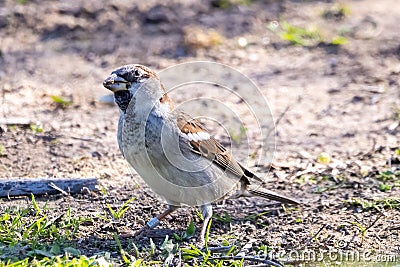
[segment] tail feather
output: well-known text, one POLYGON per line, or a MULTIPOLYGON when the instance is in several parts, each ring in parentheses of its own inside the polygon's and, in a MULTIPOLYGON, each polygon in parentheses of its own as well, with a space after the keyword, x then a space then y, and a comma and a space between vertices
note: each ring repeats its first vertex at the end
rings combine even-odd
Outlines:
POLYGON ((259 196, 268 199, 280 202, 286 204, 293 204, 298 205, 301 203, 291 198, 290 198, 282 196, 276 193, 266 189, 262 189, 262 191, 254 189, 248 189, 248 192, 253 196, 259 196))

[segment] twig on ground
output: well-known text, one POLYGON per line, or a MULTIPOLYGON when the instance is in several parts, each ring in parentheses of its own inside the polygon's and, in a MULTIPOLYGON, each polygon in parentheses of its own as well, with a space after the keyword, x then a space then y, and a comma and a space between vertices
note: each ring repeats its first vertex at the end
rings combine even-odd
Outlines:
MULTIPOLYGON (((213 247, 209 247, 208 250, 213 253, 222 253, 227 252, 234 246, 230 245, 232 246, 225 246, 213 247)), ((203 248, 203 249, 200 250, 203 252, 207 251, 203 248)))
POLYGON ((280 122, 289 110, 291 106, 292 105, 287 105, 285 109, 279 116, 275 123, 275 129, 279 127, 278 126, 280 122))
POLYGON ((357 235, 357 233, 354 233, 352 237, 348 243, 345 243, 348 245, 344 248, 347 248, 349 245, 350 244, 354 242, 355 238, 357 235))
POLYGON ((304 244, 303 248, 307 245, 309 245, 311 241, 312 240, 316 238, 327 225, 328 224, 323 224, 321 228, 317 231, 318 232, 311 237, 307 239, 309 240, 307 240, 305 245, 304 244))
POLYGON ((33 122, 32 120, 27 118, 21 117, 12 117, 10 118, 0 118, 0 125, 8 125, 6 126, 13 125, 30 126, 33 122))
POLYGON ((278 262, 260 258, 259 257, 249 256, 241 256, 243 257, 235 256, 216 256, 214 257, 209 257, 208 260, 219 260, 217 259, 224 260, 242 260, 257 262, 265 264, 267 266, 283 267, 283 265, 278 262))
POLYGON ((365 228, 365 232, 367 231, 374 226, 379 219, 383 216, 385 215, 382 213, 378 216, 377 217, 369 226, 365 228))
POLYGON ((69 195, 68 192, 73 193, 81 193, 82 189, 86 188, 92 191, 97 191, 97 178, 8 178, 6 179, 0 179, 0 197, 18 196, 34 194, 35 195, 52 194, 56 194, 61 192, 63 194, 69 195))
POLYGON ((55 189, 64 195, 68 196, 69 194, 65 191, 61 189, 61 188, 57 186, 52 182, 51 181, 48 185, 53 188, 55 189))
POLYGON ((276 126, 270 130, 267 135, 267 137, 270 136, 271 132, 273 132, 274 128, 275 130, 277 129, 280 122, 285 115, 289 110, 291 106, 289 105, 287 105, 284 111, 281 113, 276 121, 274 126, 276 126))

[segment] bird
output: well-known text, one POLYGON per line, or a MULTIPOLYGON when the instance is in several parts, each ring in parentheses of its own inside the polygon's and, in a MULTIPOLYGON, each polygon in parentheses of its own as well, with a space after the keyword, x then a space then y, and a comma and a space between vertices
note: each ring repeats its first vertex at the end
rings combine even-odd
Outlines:
POLYGON ((130 64, 116 68, 103 82, 103 86, 113 92, 116 103, 120 111, 117 134, 118 146, 123 156, 154 192, 162 197, 167 202, 168 207, 165 211, 149 220, 142 229, 153 229, 168 215, 181 207, 190 206, 195 206, 199 208, 203 216, 203 222, 200 234, 200 242, 204 244, 205 233, 213 213, 212 208, 212 203, 230 198, 247 197, 257 196, 287 204, 300 204, 298 201, 263 188, 263 180, 241 164, 230 153, 212 134, 203 123, 187 114, 177 108, 165 89, 156 72, 145 66, 138 64, 130 64))

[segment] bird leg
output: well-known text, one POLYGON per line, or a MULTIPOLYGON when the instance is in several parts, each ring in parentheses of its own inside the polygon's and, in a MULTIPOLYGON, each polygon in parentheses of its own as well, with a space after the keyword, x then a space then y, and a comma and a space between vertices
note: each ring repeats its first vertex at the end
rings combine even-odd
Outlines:
POLYGON ((206 245, 205 244, 205 234, 209 223, 213 213, 212 210, 212 205, 210 204, 206 204, 199 207, 202 213, 204 221, 203 222, 202 228, 200 234, 199 241, 202 246, 206 245))
POLYGON ((145 226, 144 226, 136 232, 134 236, 138 236, 142 234, 148 230, 151 229, 155 228, 160 222, 162 220, 168 215, 180 207, 177 206, 169 205, 167 210, 164 211, 164 212, 153 218, 148 221, 145 226))
POLYGON ((180 207, 177 206, 169 205, 167 210, 166 210, 162 213, 148 221, 146 225, 149 229, 152 229, 156 227, 160 222, 162 220, 168 215, 180 207))

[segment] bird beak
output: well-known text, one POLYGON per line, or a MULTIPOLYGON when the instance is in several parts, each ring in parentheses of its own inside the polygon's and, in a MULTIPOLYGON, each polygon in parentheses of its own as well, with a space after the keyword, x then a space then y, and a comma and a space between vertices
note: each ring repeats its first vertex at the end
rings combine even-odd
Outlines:
POLYGON ((113 73, 109 76, 103 81, 103 86, 108 89, 115 93, 115 92, 123 90, 128 90, 128 88, 129 82, 124 79, 113 73))

